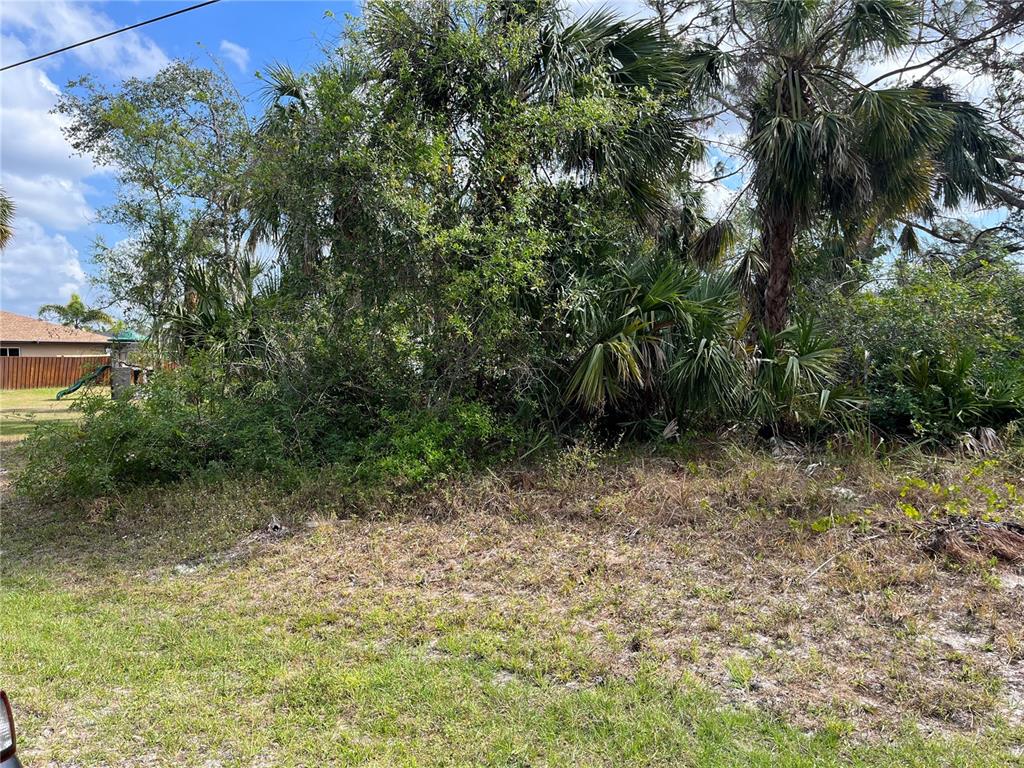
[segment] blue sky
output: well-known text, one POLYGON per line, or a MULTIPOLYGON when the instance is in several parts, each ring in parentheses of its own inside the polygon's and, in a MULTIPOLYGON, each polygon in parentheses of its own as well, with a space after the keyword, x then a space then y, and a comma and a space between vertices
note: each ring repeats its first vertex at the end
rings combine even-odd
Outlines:
MULTIPOLYGON (((202 64, 216 56, 244 96, 256 93, 260 86, 253 74, 268 62, 283 61, 298 69, 308 69, 320 59, 320 47, 338 37, 345 14, 358 14, 359 3, 328 0, 224 0, 216 4, 0 74, 0 182, 18 206, 14 239, 0 257, 0 308, 34 316, 40 304, 67 300, 73 290, 94 301, 102 300, 102 292, 89 284, 92 244, 99 234, 112 243, 124 235, 95 223, 95 211, 110 202, 114 181, 109 173, 96 168, 88 158, 75 157, 61 134, 59 117, 48 113, 66 82, 88 73, 110 83, 131 76, 152 74, 173 58, 194 58, 202 64)), ((3 0, 0 9, 0 59, 3 65, 189 5, 195 2, 91 2, 64 0, 27 1, 3 0)))

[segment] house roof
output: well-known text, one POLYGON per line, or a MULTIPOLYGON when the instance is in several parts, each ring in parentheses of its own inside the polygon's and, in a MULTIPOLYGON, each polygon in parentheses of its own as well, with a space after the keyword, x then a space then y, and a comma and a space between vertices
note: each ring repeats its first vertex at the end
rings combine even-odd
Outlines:
POLYGON ((0 337, 3 341, 36 342, 108 343, 108 336, 57 324, 5 311, 0 311, 0 337))

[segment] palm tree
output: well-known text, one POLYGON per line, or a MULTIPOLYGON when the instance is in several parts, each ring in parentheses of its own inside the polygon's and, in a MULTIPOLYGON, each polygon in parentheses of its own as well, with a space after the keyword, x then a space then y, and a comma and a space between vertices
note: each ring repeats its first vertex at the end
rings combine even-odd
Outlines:
POLYGON ((0 190, 0 249, 5 248, 13 235, 13 222, 15 207, 10 197, 9 198, 1 187, 0 190))
POLYGON ((795 240, 816 214, 831 220, 851 252, 871 241, 878 226, 902 217, 931 216, 938 205, 957 205, 961 197, 985 201, 984 177, 1002 172, 996 157, 999 142, 987 130, 977 109, 956 99, 943 87, 870 88, 859 82, 853 65, 867 57, 893 54, 909 43, 916 10, 907 0, 864 0, 854 3, 820 3, 815 0, 774 0, 746 5, 754 38, 737 62, 737 83, 744 83, 750 93, 746 150, 754 168, 751 180, 761 232, 760 258, 764 268, 758 279, 759 314, 771 334, 780 332, 787 326, 795 240))
MULTIPOLYGON (((286 260, 308 275, 323 252, 323 239, 317 214, 321 201, 317 196, 319 189, 306 178, 304 184, 289 183, 295 177, 288 172, 308 164, 304 148, 314 144, 321 116, 316 109, 314 88, 286 64, 272 64, 266 68, 264 95, 266 109, 257 130, 258 145, 262 148, 260 170, 265 173, 273 173, 276 178, 275 184, 256 184, 249 205, 252 215, 252 228, 249 243, 251 252, 259 242, 273 242, 286 260)), ((351 96, 352 84, 346 94, 351 96)))
MULTIPOLYGON (((379 2, 368 5, 368 39, 378 82, 406 99, 410 90, 417 95, 422 113, 429 117, 446 116, 454 132, 485 145, 501 146, 502 112, 506 109, 520 111, 557 104, 604 84, 625 104, 645 98, 651 106, 628 125, 589 126, 565 133, 544 159, 547 171, 587 183, 600 177, 621 188, 639 217, 661 216, 668 210, 671 190, 682 172, 704 153, 681 106, 690 101, 695 88, 692 59, 664 34, 655 20, 623 19, 603 8, 575 18, 558 3, 496 3, 485 7, 480 18, 468 19, 443 3, 416 5, 398 2, 379 2), (469 61, 451 61, 447 49, 456 47, 470 25, 499 31, 506 30, 530 55, 511 55, 499 63, 499 77, 469 61)), ((488 205, 510 198, 516 180, 502 168, 494 179, 483 175, 468 191, 488 205)))
POLYGON ((683 106, 691 101, 695 80, 691 57, 678 49, 654 20, 623 20, 606 10, 599 10, 566 24, 566 16, 552 4, 539 31, 541 42, 537 56, 520 75, 528 90, 539 100, 553 102, 578 90, 582 81, 606 71, 613 87, 626 96, 641 89, 665 105, 623 132, 593 135, 588 129, 572 134, 559 154, 564 172, 611 177, 626 192, 635 212, 658 222, 670 212, 671 194, 681 174, 703 156, 704 149, 691 130, 683 106))
POLYGON ((110 315, 99 309, 89 308, 77 293, 73 293, 67 304, 48 304, 41 306, 38 313, 39 317, 51 317, 61 324, 78 329, 91 329, 95 327, 109 327, 115 322, 110 315))

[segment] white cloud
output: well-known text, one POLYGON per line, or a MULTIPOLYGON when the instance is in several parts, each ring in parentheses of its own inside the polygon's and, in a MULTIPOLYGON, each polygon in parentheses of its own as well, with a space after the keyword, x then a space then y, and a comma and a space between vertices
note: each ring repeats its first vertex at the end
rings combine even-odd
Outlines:
MULTIPOLYGON (((5 174, 18 174, 23 176, 46 175, 79 178, 92 172, 93 166, 88 158, 71 156, 72 150, 61 133, 62 118, 49 113, 61 91, 37 65, 28 65, 4 72, 0 79, 0 147, 2 151, 0 169, 5 174)), ((4 60, 25 54, 26 49, 19 40, 8 35, 2 37, 4 60)))
POLYGON ((67 302, 72 292, 82 292, 87 284, 87 277, 80 262, 78 252, 63 235, 47 233, 39 224, 27 218, 16 216, 14 223, 14 238, 0 254, 0 302, 5 310, 33 316, 42 303, 67 302))
POLYGON ((250 55, 248 49, 231 41, 226 40, 222 40, 219 47, 220 53, 232 61, 239 70, 243 72, 247 71, 249 65, 250 55))
POLYGON ((713 221, 728 214, 731 205, 738 195, 738 191, 730 189, 720 182, 714 182, 703 187, 705 205, 708 218, 713 221))
MULTIPOLYGON (((31 53, 40 53, 112 31, 120 26, 90 3, 73 3, 66 0, 52 0, 48 2, 26 2, 22 0, 5 0, 0 9, 0 23, 7 34, 16 36, 31 53)), ((60 55, 75 57, 89 68, 101 70, 122 77, 151 75, 170 62, 158 45, 143 34, 130 31, 81 47, 60 55)), ((5 45, 4 61, 15 58, 5 45)))
POLYGON ((4 172, 3 177, 3 187, 12 200, 16 201, 17 211, 33 221, 52 228, 65 231, 80 229, 88 225, 94 218, 94 211, 86 201, 84 184, 74 179, 43 175, 28 178, 4 172))

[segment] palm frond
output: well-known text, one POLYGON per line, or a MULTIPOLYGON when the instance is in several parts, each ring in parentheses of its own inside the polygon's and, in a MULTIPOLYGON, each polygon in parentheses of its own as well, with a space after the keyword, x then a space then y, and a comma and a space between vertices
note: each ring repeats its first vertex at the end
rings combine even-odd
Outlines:
POLYGON ((819 5, 819 0, 757 0, 751 3, 775 44, 782 49, 796 46, 809 35, 811 23, 814 18, 819 5))
POLYGON ((891 54, 909 42, 912 26, 918 14, 914 6, 906 0, 858 0, 854 4, 852 11, 846 18, 842 28, 843 39, 849 50, 860 52, 880 51, 887 54, 891 54))
POLYGON ((898 240, 898 244, 901 250, 905 254, 916 254, 920 252, 920 243, 914 227, 908 224, 902 228, 898 240))
POLYGON ((668 388, 677 412, 701 415, 728 416, 738 411, 742 398, 741 394, 745 379, 737 338, 742 335, 737 293, 728 272, 722 271, 702 276, 688 293, 688 301, 702 309, 676 339, 672 365, 666 375, 668 388))
POLYGON ((988 182, 1005 178, 1007 172, 1002 159, 1012 154, 1011 148, 1003 137, 993 130, 991 118, 981 109, 971 103, 955 98, 952 89, 944 86, 933 86, 922 89, 928 109, 941 114, 942 118, 949 121, 948 131, 942 136, 936 159, 940 169, 936 197, 946 208, 955 208, 965 199, 983 205, 990 202, 988 182))
POLYGON ((701 99, 717 91, 722 85, 725 79, 725 75, 732 63, 732 57, 730 53, 708 45, 699 44, 690 48, 684 49, 682 55, 682 62, 689 96, 693 99, 701 99))
POLYGON ((764 328, 760 329, 758 347, 753 360, 754 366, 753 380, 747 410, 753 418, 775 429, 786 424, 808 426, 832 419, 840 420, 850 414, 851 409, 859 407, 860 401, 856 394, 838 386, 838 365, 843 351, 821 334, 811 318, 804 318, 774 335, 764 328))
POLYGON ((701 283, 694 272, 678 262, 661 263, 647 259, 620 270, 613 286, 602 295, 604 307, 590 341, 571 369, 564 391, 564 400, 576 403, 587 410, 601 411, 609 404, 616 405, 626 392, 649 391, 668 364, 668 351, 675 334, 691 333, 695 323, 709 315, 711 299, 695 289, 701 283))
POLYGON ((866 89, 858 93, 852 105, 852 113, 861 131, 863 145, 872 157, 887 160, 915 156, 923 149, 935 147, 947 136, 954 126, 954 118, 940 109, 931 109, 926 102, 926 92, 917 88, 872 89, 866 89))
POLYGON ((691 242, 689 250, 690 255, 694 262, 702 267, 708 267, 719 263, 730 249, 734 246, 737 240, 737 230, 734 222, 728 219, 721 219, 705 229, 691 242))
POLYGON ((6 246, 13 236, 13 222, 15 210, 14 203, 2 188, 0 188, 0 250, 6 246))

